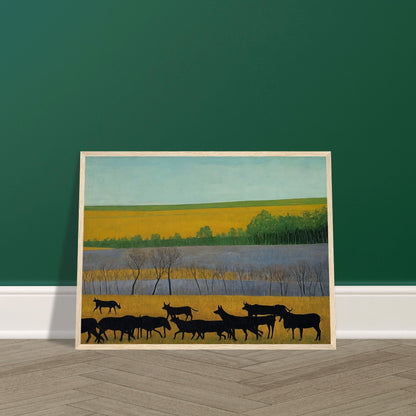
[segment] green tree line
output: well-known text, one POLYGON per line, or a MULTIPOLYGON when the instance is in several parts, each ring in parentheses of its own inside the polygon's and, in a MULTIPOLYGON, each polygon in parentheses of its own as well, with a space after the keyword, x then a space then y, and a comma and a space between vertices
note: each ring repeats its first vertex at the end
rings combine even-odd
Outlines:
POLYGON ((214 235, 209 225, 201 227, 194 237, 182 238, 179 233, 167 238, 162 237, 158 234, 152 234, 149 239, 144 239, 139 235, 129 238, 96 240, 96 239, 84 241, 84 247, 115 248, 192 246, 211 245, 251 245, 292 244, 312 244, 328 242, 328 230, 327 209, 325 207, 311 212, 304 212, 301 217, 288 214, 284 216, 275 216, 264 210, 254 217, 247 226, 245 230, 241 228, 231 228, 228 233, 214 235))

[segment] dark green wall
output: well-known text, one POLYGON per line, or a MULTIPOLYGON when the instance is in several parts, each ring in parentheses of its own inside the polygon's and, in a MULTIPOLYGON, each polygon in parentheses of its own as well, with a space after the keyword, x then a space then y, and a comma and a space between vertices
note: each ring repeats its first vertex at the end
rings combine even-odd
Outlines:
POLYGON ((415 143, 416 1, 332 1, 230 1, 135 1, 112 1, 58 2, 56 1, 0 2, 0 104, 1 172, 0 285, 73 285, 76 281, 78 180, 79 152, 84 150, 331 150, 333 154, 335 273, 337 284, 416 284, 413 261, 415 226, 415 143))

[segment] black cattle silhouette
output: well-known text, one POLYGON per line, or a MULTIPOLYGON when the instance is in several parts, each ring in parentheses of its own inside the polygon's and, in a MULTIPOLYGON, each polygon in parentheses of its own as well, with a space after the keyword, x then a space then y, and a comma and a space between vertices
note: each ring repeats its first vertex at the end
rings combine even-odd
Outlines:
POLYGON ((219 315, 225 323, 231 332, 233 340, 236 340, 235 335, 235 329, 240 329, 244 331, 245 337, 245 342, 247 339, 247 331, 249 331, 256 335, 257 340, 263 332, 258 329, 258 324, 256 323, 254 318, 243 316, 237 316, 229 314, 221 307, 223 306, 218 305, 218 309, 214 313, 219 315))
POLYGON ((267 315, 276 315, 276 311, 277 311, 276 307, 280 305, 269 305, 249 304, 245 302, 244 303, 244 307, 243 305, 242 309, 247 311, 248 315, 248 316, 267 315))
POLYGON ((198 335, 197 340, 200 336, 203 340, 205 337, 205 333, 209 333, 211 332, 215 333, 219 336, 219 340, 223 338, 226 339, 226 337, 223 333, 227 333, 229 339, 230 337, 231 339, 232 333, 227 324, 222 320, 211 321, 201 320, 188 321, 195 324, 195 327, 197 331, 198 335))
POLYGON ((257 304, 251 305, 245 302, 244 301, 244 305, 242 309, 247 311, 249 317, 255 320, 258 325, 267 325, 268 330, 268 334, 267 338, 273 338, 275 323, 275 317, 278 310, 275 308, 279 305, 259 305, 257 304), (259 316, 257 315, 267 315, 265 316, 259 316))
POLYGON ((166 317, 168 320, 169 316, 174 317, 178 315, 186 315, 185 321, 186 320, 187 320, 189 315, 191 320, 193 319, 192 310, 195 311, 199 311, 188 306, 174 307, 170 306, 170 303, 166 304, 164 301, 164 306, 161 308, 167 311, 167 315, 166 317))
POLYGON ((112 300, 108 301, 101 300, 94 298, 95 306, 96 304, 94 311, 98 309, 100 310, 100 313, 102 313, 102 308, 109 308, 109 314, 111 311, 111 309, 114 309, 115 314, 116 312, 116 307, 121 310, 121 306, 117 302, 112 300))
POLYGON ((110 317, 104 318, 99 321, 97 325, 100 331, 100 335, 104 335, 107 341, 108 339, 106 332, 108 330, 114 331, 114 338, 116 338, 116 331, 121 331, 120 341, 122 341, 124 333, 128 335, 128 342, 131 338, 135 339, 134 334, 134 330, 139 327, 140 323, 140 318, 135 317, 130 315, 127 315, 123 317, 110 317))
POLYGON ((81 321, 81 333, 85 333, 86 332, 88 333, 88 337, 86 341, 88 343, 91 337, 91 335, 94 335, 96 339, 95 338, 95 342, 99 343, 103 342, 103 338, 101 336, 97 331, 97 321, 93 318, 83 318, 81 321))
POLYGON ((165 338, 166 338, 166 329, 170 330, 172 328, 171 327, 168 320, 164 317, 159 317, 143 316, 139 318, 140 320, 140 328, 146 330, 146 339, 147 339, 152 336, 152 331, 158 332, 160 336, 165 338), (164 334, 163 336, 162 336, 161 332, 158 331, 157 328, 163 328, 164 334))
POLYGON ((321 340, 321 331, 319 325, 321 319, 319 315, 315 313, 305 314, 292 314, 290 309, 283 305, 276 305, 277 309, 276 315, 280 317, 279 322, 283 319, 284 328, 292 330, 292 339, 294 339, 294 330, 299 327, 300 333, 300 340, 302 340, 303 332, 303 328, 314 328, 317 333, 315 340, 321 340))
POLYGON ((174 316, 172 318, 171 316, 171 321, 175 323, 178 327, 178 331, 174 333, 174 339, 176 339, 176 335, 182 333, 182 339, 184 339, 184 335, 185 333, 189 333, 193 334, 191 339, 193 339, 198 332, 198 337, 196 338, 197 340, 200 336, 202 339, 202 333, 198 331, 197 324, 201 321, 197 320, 192 320, 188 321, 180 320, 178 317, 174 316))

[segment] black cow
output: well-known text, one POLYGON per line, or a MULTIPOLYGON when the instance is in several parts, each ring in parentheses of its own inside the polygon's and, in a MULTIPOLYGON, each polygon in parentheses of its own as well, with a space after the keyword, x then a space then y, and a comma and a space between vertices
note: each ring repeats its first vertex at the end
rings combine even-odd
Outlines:
POLYGON ((290 309, 283 305, 276 305, 277 311, 276 315, 280 317, 279 323, 283 319, 284 328, 292 330, 292 339, 294 339, 294 330, 299 327, 300 333, 300 340, 302 340, 303 332, 303 328, 314 328, 317 333, 315 340, 321 340, 321 331, 319 326, 321 317, 317 313, 303 314, 292 314, 290 309))
POLYGON ((198 320, 194 320, 186 321, 181 320, 175 316, 174 315, 171 319, 172 323, 173 322, 177 325, 178 329, 178 330, 174 335, 174 340, 176 337, 176 335, 182 333, 182 339, 184 339, 184 334, 187 333, 191 333, 192 335, 192 340, 195 336, 195 334, 198 334, 197 340, 199 337, 203 338, 202 333, 198 328, 198 324, 203 321, 198 320))
POLYGON ((219 340, 221 340, 223 336, 226 340, 226 336, 222 333, 224 332, 228 334, 228 338, 232 338, 232 332, 228 326, 223 320, 217 321, 194 320, 187 323, 195 323, 195 328, 198 334, 197 340, 200 336, 203 340, 205 337, 205 333, 209 333, 211 332, 215 333, 219 336, 219 340))
POLYGON ((168 320, 169 316, 174 317, 178 315, 186 315, 185 321, 186 320, 187 320, 189 315, 191 320, 193 319, 192 311, 198 311, 188 306, 176 307, 171 307, 169 302, 167 305, 164 301, 164 306, 161 308, 167 311, 167 318, 168 320))
POLYGON ((139 327, 140 323, 140 318, 129 315, 120 318, 112 317, 104 318, 99 321, 97 325, 100 330, 100 335, 104 335, 104 337, 108 340, 106 333, 107 330, 114 330, 114 338, 116 338, 116 330, 121 332, 120 340, 121 342, 125 333, 128 335, 128 342, 131 338, 135 339, 134 334, 134 330, 139 327))
POLYGON ((88 333, 88 337, 86 341, 88 343, 90 339, 92 334, 96 337, 95 342, 100 343, 104 340, 103 339, 99 333, 97 333, 97 321, 93 318, 83 318, 81 321, 81 333, 85 333, 86 332, 88 333))
POLYGON ((111 311, 111 309, 114 309, 115 314, 116 312, 116 307, 121 310, 121 306, 117 302, 112 300, 108 301, 105 301, 94 298, 94 301, 96 305, 94 311, 98 309, 99 308, 101 314, 102 312, 102 308, 109 308, 109 314, 111 311))
POLYGON ((213 312, 219 315, 225 323, 232 334, 232 339, 236 341, 235 334, 235 329, 242 329, 245 335, 245 342, 247 339, 247 331, 249 331, 256 335, 257 340, 262 333, 263 332, 258 329, 258 325, 253 318, 244 316, 237 316, 229 314, 219 305, 217 310, 213 312))
POLYGON ((245 302, 244 301, 244 305, 242 309, 247 311, 248 315, 248 316, 267 315, 276 315, 276 311, 277 311, 276 307, 280 305, 264 305, 252 304, 252 305, 245 302))
POLYGON ((150 334, 150 338, 151 336, 153 331, 158 332, 161 337, 166 338, 166 329, 170 330, 171 328, 169 322, 166 318, 162 317, 141 316, 143 317, 138 318, 140 319, 140 328, 146 330, 146 339, 148 339, 150 334), (161 333, 161 332, 156 329, 157 328, 163 328, 164 333, 163 337, 161 333))

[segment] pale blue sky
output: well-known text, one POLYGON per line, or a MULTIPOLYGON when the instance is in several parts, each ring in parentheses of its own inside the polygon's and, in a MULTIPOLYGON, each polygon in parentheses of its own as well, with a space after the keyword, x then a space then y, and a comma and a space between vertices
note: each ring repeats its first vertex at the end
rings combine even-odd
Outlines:
POLYGON ((155 157, 99 157, 87 156, 85 170, 85 205, 126 205, 199 203, 319 197, 326 197, 326 157, 155 157))

